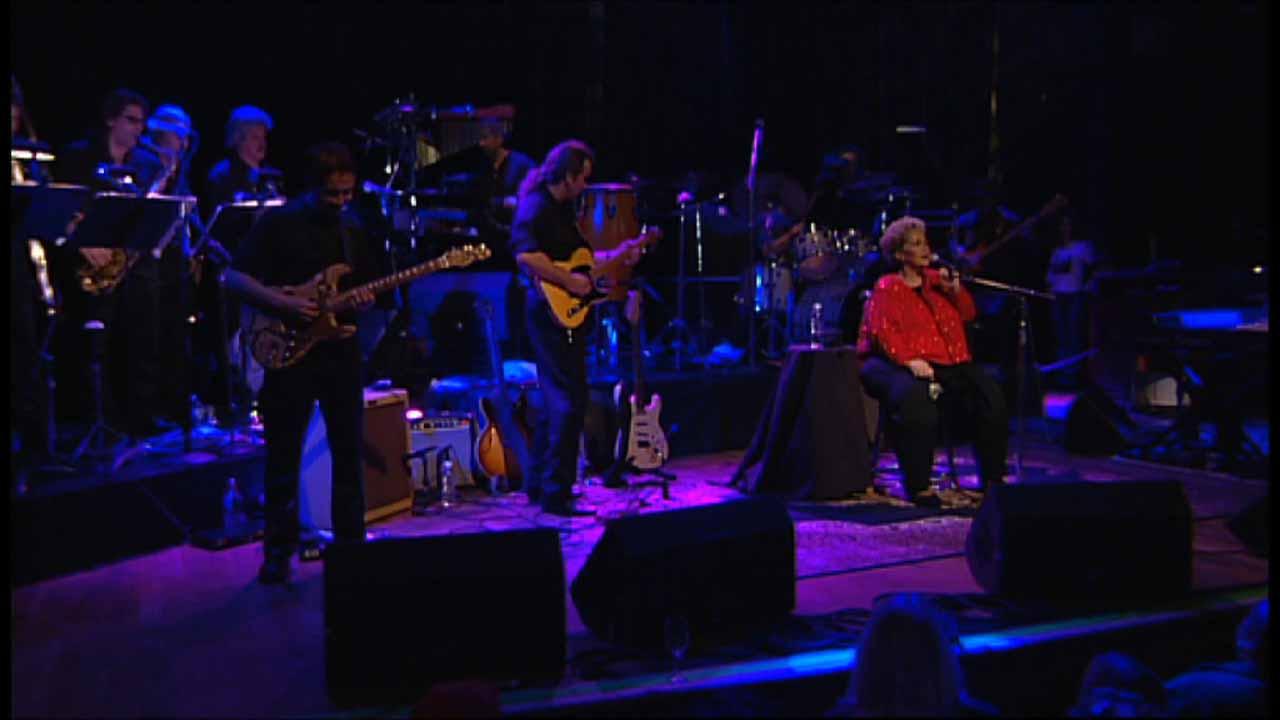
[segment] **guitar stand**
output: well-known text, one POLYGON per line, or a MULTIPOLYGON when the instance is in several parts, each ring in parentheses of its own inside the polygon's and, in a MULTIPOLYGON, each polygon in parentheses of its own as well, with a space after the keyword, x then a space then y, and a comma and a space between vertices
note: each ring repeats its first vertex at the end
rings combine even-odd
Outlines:
POLYGON ((647 471, 637 468, 629 462, 624 460, 617 460, 604 474, 604 486, 613 489, 648 487, 661 487, 663 500, 670 500, 669 483, 678 479, 675 474, 659 468, 647 471), (657 480, 646 480, 634 483, 628 483, 623 475, 628 475, 657 477, 657 480))

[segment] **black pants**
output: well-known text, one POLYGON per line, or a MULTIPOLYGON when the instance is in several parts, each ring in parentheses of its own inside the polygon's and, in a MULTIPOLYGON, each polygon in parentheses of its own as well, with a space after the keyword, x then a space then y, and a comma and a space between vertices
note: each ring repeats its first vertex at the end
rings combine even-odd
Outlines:
POLYGON ((944 390, 937 403, 929 398, 927 381, 916 378, 908 369, 879 357, 870 357, 861 366, 861 377, 868 394, 887 406, 890 441, 898 458, 906 492, 911 495, 928 489, 941 414, 940 410, 945 408, 952 421, 962 417, 971 430, 975 458, 983 487, 1002 482, 1005 473, 1008 442, 1008 423, 1006 407, 999 386, 974 363, 964 363, 950 366, 934 365, 935 377, 944 390))
MULTIPOLYGON (((177 382, 177 377, 163 368, 160 362, 159 308, 160 304, 159 265, 149 252, 144 252, 114 290, 97 296, 86 295, 86 317, 104 323, 104 369, 103 378, 104 406, 114 408, 116 416, 124 421, 126 431, 141 431, 160 410, 160 382, 177 382)), ((91 347, 88 354, 91 358, 98 350, 91 347)))
POLYGON ((265 493, 265 546, 269 549, 292 549, 299 541, 298 493, 303 446, 314 403, 318 401, 325 423, 327 440, 332 461, 332 518, 335 541, 363 541, 365 532, 364 514, 365 508, 362 454, 363 434, 363 391, 358 347, 354 339, 317 345, 295 366, 267 372, 259 397, 259 406, 264 424, 267 453, 264 477, 265 493))
POLYGON ((584 328, 568 331, 557 325, 544 299, 531 296, 526 304, 526 328, 537 368, 542 407, 535 405, 534 434, 530 460, 531 472, 526 473, 526 488, 531 496, 541 495, 543 507, 566 504, 575 480, 580 436, 583 430, 588 397, 585 345, 588 338, 584 328))

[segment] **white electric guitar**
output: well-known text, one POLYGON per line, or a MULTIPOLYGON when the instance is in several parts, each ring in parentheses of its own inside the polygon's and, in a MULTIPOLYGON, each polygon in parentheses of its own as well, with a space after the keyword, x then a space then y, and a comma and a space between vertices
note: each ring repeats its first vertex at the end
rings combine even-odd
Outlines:
POLYGON ((616 458, 639 470, 650 471, 663 467, 669 455, 668 443, 660 423, 661 397, 656 393, 649 397, 643 376, 643 358, 640 321, 632 325, 632 346, 634 374, 632 392, 624 401, 623 383, 619 382, 614 389, 614 402, 620 413, 629 415, 629 422, 621 424, 615 450, 616 458))

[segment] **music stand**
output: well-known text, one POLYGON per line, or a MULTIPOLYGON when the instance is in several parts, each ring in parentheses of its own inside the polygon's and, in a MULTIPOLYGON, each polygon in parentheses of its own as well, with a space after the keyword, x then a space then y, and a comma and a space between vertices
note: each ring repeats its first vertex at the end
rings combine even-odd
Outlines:
MULTIPOLYGON (((157 249, 157 241, 167 234, 175 221, 184 216, 195 198, 162 196, 146 197, 125 193, 104 192, 94 194, 85 212, 85 217, 65 243, 70 249, 93 248, 121 249, 138 253, 151 252, 157 249)), ((102 404, 102 356, 106 350, 94 341, 90 365, 95 422, 72 455, 71 462, 75 463, 91 446, 95 455, 102 455, 104 435, 124 435, 106 425, 102 404)), ((140 453, 140 449, 126 449, 125 453, 113 460, 112 469, 117 471, 120 466, 140 453)), ((94 333, 93 339, 101 338, 100 332, 106 329, 102 321, 92 320, 84 328, 94 333)), ((184 423, 189 443, 190 419, 184 423)))
MULTIPOLYGON (((13 226, 21 228, 21 239, 34 239, 40 242, 47 258, 49 247, 65 243, 66 229, 75 214, 87 205, 92 194, 90 188, 78 185, 28 182, 11 184, 11 211, 18 219, 13 226)), ((48 350, 58 324, 60 307, 55 291, 52 301, 46 305, 47 325, 37 351, 46 386, 47 420, 45 429, 47 446, 56 469, 67 469, 57 465, 56 384, 54 378, 54 357, 48 350)))
MULTIPOLYGON (((207 234, 215 239, 233 256, 258 220, 267 210, 285 205, 286 199, 278 197, 260 200, 239 201, 216 206, 207 223, 207 234)), ((247 422, 251 422, 250 408, 234 401, 236 394, 232 391, 231 358, 231 339, 240 329, 239 317, 232 317, 223 274, 219 273, 216 278, 220 320, 218 330, 219 363, 226 369, 225 378, 228 408, 232 414, 229 424, 231 443, 235 441, 236 428, 247 422)), ((250 358, 247 345, 243 341, 240 345, 238 372, 235 380, 241 388, 248 388, 248 364, 250 358)))

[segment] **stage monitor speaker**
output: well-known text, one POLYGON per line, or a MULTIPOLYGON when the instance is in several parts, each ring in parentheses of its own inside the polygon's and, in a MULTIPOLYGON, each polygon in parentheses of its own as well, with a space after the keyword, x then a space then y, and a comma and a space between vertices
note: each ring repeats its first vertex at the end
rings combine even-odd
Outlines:
POLYGON ((433 682, 474 678, 539 681, 560 679, 566 657, 566 624, 564 598, 564 570, 558 531, 550 527, 524 530, 387 539, 367 543, 331 546, 324 557, 324 621, 326 683, 331 699, 340 706, 416 702, 433 682))
POLYGON ((1090 387, 1079 394, 1068 411, 1065 427, 1064 448, 1070 452, 1085 455, 1112 455, 1120 452, 1131 445, 1124 429, 1134 426, 1126 411, 1099 389, 1090 387))
POLYGON ((661 649, 664 643, 664 625, 669 617, 681 616, 687 621, 692 645, 705 647, 740 637, 743 633, 787 617, 795 605, 795 557, 794 528, 783 501, 772 497, 760 497, 721 504, 620 518, 609 523, 572 585, 571 596, 585 624, 600 638, 626 646, 661 649))
POLYGON ((1039 607, 1120 607, 1184 595, 1191 587, 1192 514, 1183 488, 1178 481, 1132 481, 1099 483, 1079 482, 1025 485, 1002 485, 991 488, 977 512, 966 539, 966 556, 971 575, 987 591, 1020 604, 1039 607))
POLYGON ((1241 511, 1231 518, 1227 525, 1229 529, 1251 552, 1264 557, 1269 557, 1269 495, 1265 495, 1252 502, 1241 511))
MULTIPOLYGON (((366 523, 409 509, 411 505, 411 479, 403 457, 410 452, 410 437, 406 412, 408 408, 408 395, 404 389, 376 390, 365 388, 364 441, 363 446, 366 523)), ((317 403, 313 411, 304 443, 299 492, 300 520, 304 529, 331 529, 332 464, 324 419, 317 403)))

